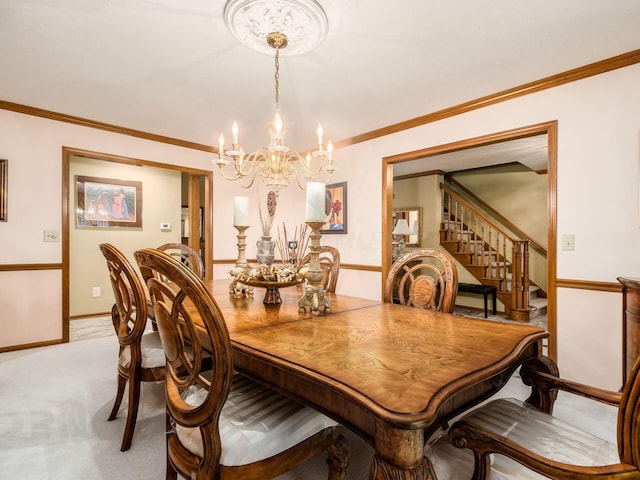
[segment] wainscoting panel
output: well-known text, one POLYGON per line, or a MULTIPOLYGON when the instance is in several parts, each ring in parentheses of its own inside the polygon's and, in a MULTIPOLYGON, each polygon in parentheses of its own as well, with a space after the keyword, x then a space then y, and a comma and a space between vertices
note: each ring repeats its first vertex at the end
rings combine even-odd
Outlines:
POLYGON ((0 352, 4 351, 56 343, 60 343, 62 339, 62 269, 30 269, 22 270, 0 269, 0 352))

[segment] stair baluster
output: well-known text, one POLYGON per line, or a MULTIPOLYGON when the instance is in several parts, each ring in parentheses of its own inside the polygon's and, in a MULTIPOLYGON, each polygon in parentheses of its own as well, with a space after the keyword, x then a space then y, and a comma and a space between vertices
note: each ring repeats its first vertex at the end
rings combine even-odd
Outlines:
POLYGON ((512 238, 454 192, 441 184, 444 196, 443 206, 446 205, 442 225, 441 240, 446 249, 451 253, 483 283, 496 286, 498 296, 505 305, 510 318, 521 321, 529 321, 530 310, 529 299, 529 255, 528 251, 529 241, 512 238))

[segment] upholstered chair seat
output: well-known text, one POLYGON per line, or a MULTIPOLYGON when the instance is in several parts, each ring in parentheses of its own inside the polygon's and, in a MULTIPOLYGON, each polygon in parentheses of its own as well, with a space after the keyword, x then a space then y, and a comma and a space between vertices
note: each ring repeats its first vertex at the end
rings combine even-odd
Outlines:
MULTIPOLYGON (((156 331, 142 335, 141 340, 141 368, 152 368, 165 367, 166 359, 158 332, 156 331)), ((129 368, 131 361, 131 351, 130 346, 126 345, 122 350, 119 357, 119 365, 123 368, 129 368)))
POLYGON ((561 378, 556 364, 549 357, 542 357, 522 365, 520 373, 523 383, 531 387, 531 394, 525 402, 503 399, 493 400, 461 416, 450 428, 448 434, 430 445, 425 454, 434 460, 439 480, 469 478, 474 480, 497 479, 528 479, 551 478, 557 480, 572 480, 592 478, 615 480, 640 479, 640 358, 636 361, 620 393, 561 378), (607 441, 590 433, 588 428, 579 428, 553 416, 553 406, 559 391, 616 407, 618 411, 615 440, 607 441))
MULTIPOLYGON (((518 400, 512 399, 497 399, 463 417, 464 422, 489 431, 513 441, 523 448, 548 459, 572 465, 589 466, 619 464, 617 445, 575 427, 554 416, 549 415, 518 400)), ((448 480, 470 479, 474 469, 474 457, 471 450, 457 448, 449 442, 447 435, 443 435, 424 452, 433 461, 438 480, 448 480)), ((504 455, 492 454, 490 479, 495 480, 546 479, 547 477, 539 474, 504 455)))
MULTIPOLYGON (((329 427, 338 426, 336 422, 312 409, 289 399, 241 375, 235 374, 227 400, 223 407, 219 422, 219 428, 222 445, 220 464, 226 466, 238 466, 263 460, 285 451, 329 427)), ((200 457, 204 455, 201 432, 199 428, 191 428, 175 425, 175 431, 181 443, 192 453, 200 457)), ((207 390, 193 386, 182 395, 186 403, 196 407, 202 404, 207 395, 207 390)))

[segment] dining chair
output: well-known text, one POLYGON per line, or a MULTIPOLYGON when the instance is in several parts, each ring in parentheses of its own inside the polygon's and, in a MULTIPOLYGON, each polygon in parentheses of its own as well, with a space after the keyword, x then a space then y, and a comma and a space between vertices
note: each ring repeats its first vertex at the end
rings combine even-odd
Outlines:
POLYGON ((457 294, 457 270, 453 258, 446 252, 440 250, 428 248, 422 248, 407 252, 398 258, 391 267, 386 278, 384 290, 384 302, 395 303, 449 313, 453 311, 457 294))
POLYGON ((180 243, 167 243, 158 247, 158 249, 177 259, 194 271, 199 278, 204 279, 205 277, 205 270, 203 260, 199 253, 187 245, 180 243))
POLYGON ((166 387, 167 413, 167 479, 177 479, 177 474, 190 479, 241 479, 246 480, 272 478, 292 469, 325 450, 328 454, 329 480, 344 479, 349 456, 348 449, 337 423, 314 409, 307 407, 234 372, 233 351, 227 326, 215 300, 196 275, 182 263, 156 249, 141 249, 134 254, 152 297, 162 344, 167 358, 166 387), (209 368, 204 367, 202 359, 207 354, 213 359, 209 368), (163 279, 168 279, 175 288, 169 287, 163 279), (193 353, 186 353, 189 347, 193 353))
POLYGON ((640 479, 640 362, 636 362, 631 374, 621 393, 609 391, 559 378, 556 371, 548 373, 529 370, 522 380, 556 396, 559 390, 618 407, 617 426, 617 445, 588 432, 590 427, 572 424, 552 415, 552 401, 544 411, 519 400, 504 398, 491 401, 463 416, 452 425, 447 436, 442 437, 429 446, 426 453, 433 462, 439 480, 469 478, 474 480, 491 479, 596 479, 640 479))
POLYGON ((125 451, 130 448, 136 423, 141 390, 141 382, 160 382, 165 380, 166 371, 165 366, 166 362, 159 335, 157 331, 146 333, 148 303, 143 283, 131 264, 119 250, 111 244, 103 243, 99 246, 106 260, 115 301, 111 311, 113 324, 119 341, 119 351, 117 367, 118 373, 118 384, 116 398, 108 420, 114 420, 120 408, 127 382, 129 383, 128 392, 128 410, 121 450, 125 451))
MULTIPOLYGON (((319 253, 319 260, 323 275, 322 284, 326 292, 335 293, 340 269, 340 253, 335 247, 327 246, 321 246, 319 253)), ((300 263, 300 265, 305 265, 311 262, 311 253, 307 253, 300 263)))

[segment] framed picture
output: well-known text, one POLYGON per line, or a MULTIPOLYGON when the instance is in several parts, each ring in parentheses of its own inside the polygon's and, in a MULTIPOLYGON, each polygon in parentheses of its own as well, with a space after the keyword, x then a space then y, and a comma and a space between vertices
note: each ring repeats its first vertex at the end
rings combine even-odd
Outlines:
POLYGON ((347 185, 345 181, 340 183, 330 184, 326 185, 325 195, 325 218, 326 222, 320 230, 322 234, 347 234, 347 185))
POLYGON ((7 208, 8 186, 8 160, 4 159, 0 159, 0 221, 7 221, 7 208))
POLYGON ((82 176, 76 177, 77 228, 106 228, 117 227, 142 228, 142 183, 137 181, 130 181, 82 176))

